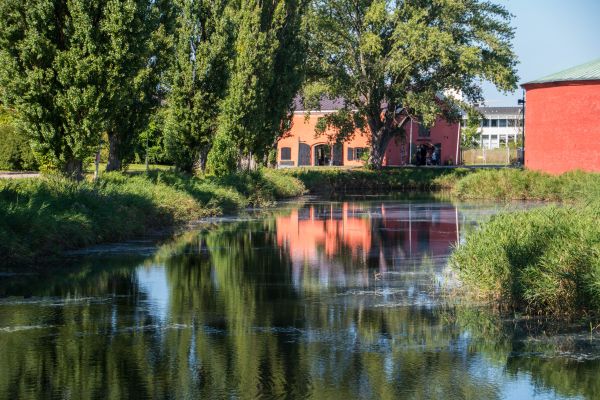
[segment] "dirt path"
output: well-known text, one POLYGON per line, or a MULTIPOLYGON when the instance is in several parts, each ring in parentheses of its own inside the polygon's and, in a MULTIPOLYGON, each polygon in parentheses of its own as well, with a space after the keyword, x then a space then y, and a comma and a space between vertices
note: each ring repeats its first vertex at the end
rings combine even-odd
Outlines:
POLYGON ((32 178, 36 178, 40 176, 41 175, 37 172, 0 172, 0 179, 19 179, 32 178))

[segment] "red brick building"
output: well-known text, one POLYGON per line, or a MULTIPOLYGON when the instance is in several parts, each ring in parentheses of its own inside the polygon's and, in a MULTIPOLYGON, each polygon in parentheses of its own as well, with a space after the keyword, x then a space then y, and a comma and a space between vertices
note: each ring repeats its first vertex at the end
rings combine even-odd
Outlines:
MULTIPOLYGON (((369 151, 369 135, 358 130, 351 140, 342 143, 332 144, 327 142, 327 134, 316 136, 315 129, 318 119, 325 114, 337 111, 344 105, 342 100, 322 100, 319 111, 308 112, 303 109, 301 102, 297 101, 291 132, 279 141, 277 162, 279 167, 316 166, 327 165, 359 166, 364 164, 364 154, 369 151)), ((405 126, 406 142, 398 139, 392 140, 388 146, 384 160, 384 166, 399 166, 411 164, 410 159, 411 153, 413 158, 413 164, 417 164, 417 157, 422 164, 429 163, 435 150, 440 164, 455 164, 460 151, 458 147, 460 131, 460 123, 449 123, 440 118, 431 129, 426 129, 417 122, 410 123, 405 126)))
POLYGON ((522 85, 526 92, 525 133, 525 168, 556 174, 578 169, 588 171, 600 172, 600 58, 598 60, 563 71, 522 85))

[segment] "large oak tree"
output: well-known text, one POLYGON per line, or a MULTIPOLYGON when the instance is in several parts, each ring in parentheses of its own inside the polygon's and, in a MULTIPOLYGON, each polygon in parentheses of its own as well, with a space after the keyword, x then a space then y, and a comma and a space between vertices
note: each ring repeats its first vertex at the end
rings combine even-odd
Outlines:
POLYGON ((459 109, 482 101, 482 82, 489 81, 502 91, 510 91, 516 88, 517 78, 515 69, 517 61, 512 46, 514 31, 510 25, 511 15, 503 6, 484 0, 314 0, 311 9, 311 38, 310 55, 311 79, 306 83, 304 94, 307 106, 314 106, 321 96, 340 97, 347 101, 338 118, 329 117, 324 123, 331 128, 337 128, 342 137, 355 127, 364 124, 371 145, 370 164, 376 168, 381 168, 386 147, 394 137, 403 135, 405 122, 414 119, 430 127, 440 114, 451 121, 459 118, 459 109))

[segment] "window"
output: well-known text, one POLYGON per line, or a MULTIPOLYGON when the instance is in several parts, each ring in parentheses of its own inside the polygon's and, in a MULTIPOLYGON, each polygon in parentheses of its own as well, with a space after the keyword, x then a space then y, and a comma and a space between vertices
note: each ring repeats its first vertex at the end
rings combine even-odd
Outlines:
POLYGON ((507 127, 507 120, 505 119, 499 119, 498 121, 498 125, 500 128, 504 128, 507 127))
POLYGON ((482 135, 482 140, 487 141, 489 140, 489 135, 482 135))
POLYGON ((419 131, 418 136, 421 137, 430 137, 430 130, 423 126, 424 125, 419 125, 419 131))
POLYGON ((496 119, 490 120, 491 124, 489 125, 492 127, 498 127, 498 120, 496 119))
POLYGON ((348 161, 353 161, 354 159, 354 148, 348 147, 347 150, 347 157, 348 161))
POLYGON ((512 128, 517 126, 517 120, 513 119, 508 119, 507 123, 508 127, 511 127, 512 128))
POLYGON ((368 154, 368 148, 357 148, 355 149, 356 153, 356 159, 358 160, 362 160, 365 155, 368 154))
POLYGON ((482 127, 489 127, 490 125, 490 120, 488 119, 483 119, 482 122, 482 127))
POLYGON ((282 147, 281 150, 281 160, 283 161, 287 160, 291 160, 291 148, 289 147, 282 147))
POLYGON ((497 141, 498 139, 498 135, 491 135, 491 140, 493 141, 497 141))

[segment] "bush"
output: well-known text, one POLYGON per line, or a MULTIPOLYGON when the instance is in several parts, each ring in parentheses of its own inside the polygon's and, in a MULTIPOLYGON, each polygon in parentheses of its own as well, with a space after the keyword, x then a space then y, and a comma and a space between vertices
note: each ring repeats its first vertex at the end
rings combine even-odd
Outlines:
POLYGON ((38 166, 32 150, 27 140, 15 127, 8 125, 0 124, 0 170, 22 171, 27 170, 37 170, 38 166))

